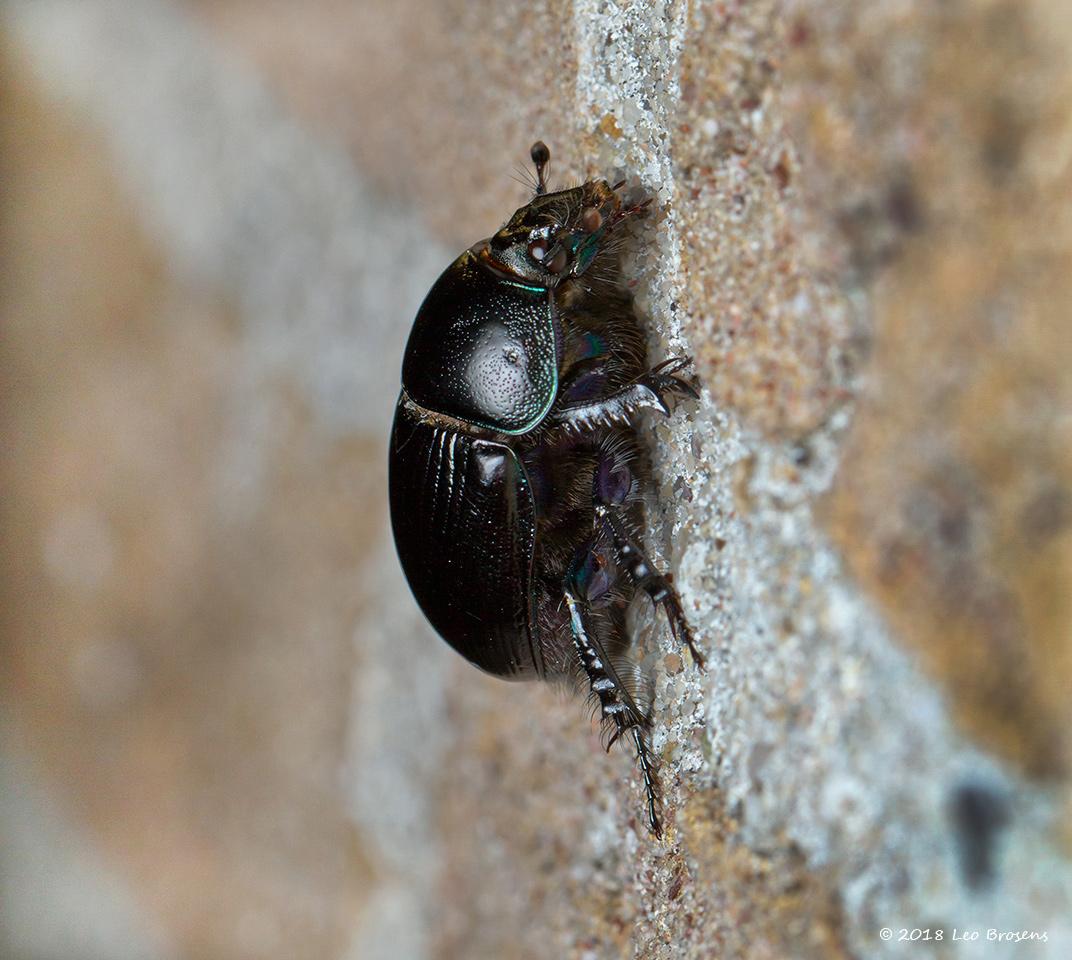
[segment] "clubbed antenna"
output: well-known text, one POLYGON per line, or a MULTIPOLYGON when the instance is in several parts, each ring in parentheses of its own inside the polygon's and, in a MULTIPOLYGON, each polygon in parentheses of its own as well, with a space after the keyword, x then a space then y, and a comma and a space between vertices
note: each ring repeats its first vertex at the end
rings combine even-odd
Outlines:
POLYGON ((538 180, 536 190, 537 196, 546 193, 545 169, 550 159, 550 153, 549 149, 543 141, 536 141, 532 146, 530 152, 531 159, 535 166, 538 180))

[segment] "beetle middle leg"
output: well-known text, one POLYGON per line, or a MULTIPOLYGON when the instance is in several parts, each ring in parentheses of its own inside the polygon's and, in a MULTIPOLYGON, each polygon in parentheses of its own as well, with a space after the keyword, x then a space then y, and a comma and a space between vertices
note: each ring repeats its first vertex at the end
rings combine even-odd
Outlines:
POLYGON ((630 533, 626 517, 626 507, 633 490, 633 479, 628 460, 617 456, 613 447, 604 449, 593 475, 593 500, 596 525, 609 540, 616 563, 635 587, 646 592, 655 605, 662 607, 667 617, 672 635, 677 643, 687 645, 695 662, 702 669, 706 662, 696 645, 678 593, 666 576, 657 570, 635 538, 630 533))
POLYGON ((658 782, 653 756, 647 739, 646 730, 650 723, 648 715, 642 711, 629 691, 595 632, 588 627, 588 607, 577 584, 575 575, 571 575, 564 589, 564 596, 569 612, 571 633, 578 658, 589 680, 591 692, 598 700, 604 720, 613 725, 613 732, 607 744, 608 749, 618 737, 627 731, 633 740, 644 786, 649 827, 656 837, 662 839, 662 825, 658 814, 659 800, 658 782))
POLYGON ((662 607, 667 617, 671 633, 676 643, 687 645, 694 660, 701 669, 705 669, 705 659, 696 645, 691 629, 685 616, 679 594, 666 576, 658 572, 643 550, 631 537, 621 514, 618 510, 605 504, 597 504, 596 511, 597 520, 610 539, 613 546, 616 559, 634 585, 648 594, 655 605, 662 607))

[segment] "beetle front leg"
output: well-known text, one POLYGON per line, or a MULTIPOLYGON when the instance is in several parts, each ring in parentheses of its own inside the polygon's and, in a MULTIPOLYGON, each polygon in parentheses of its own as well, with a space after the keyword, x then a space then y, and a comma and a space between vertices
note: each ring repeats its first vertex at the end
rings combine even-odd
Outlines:
POLYGON ((599 424, 629 424, 635 413, 643 409, 656 409, 669 417, 671 411, 667 398, 683 396, 699 399, 699 395, 695 388, 678 374, 692 363, 691 358, 680 357, 668 359, 641 376, 627 386, 605 397, 585 402, 569 403, 568 392, 566 402, 551 414, 551 419, 567 428, 579 431, 589 429, 599 424))
POLYGON ((658 781, 655 766, 645 730, 649 723, 647 715, 641 711, 620 678, 597 637, 586 628, 586 606, 572 587, 566 586, 564 596, 569 612, 572 635, 581 665, 588 677, 591 692, 599 701, 603 719, 613 724, 615 730, 607 744, 608 749, 619 736, 628 731, 633 740, 644 785, 648 823, 653 835, 662 839, 662 828, 658 813, 659 799, 658 781))
POLYGON ((685 616, 679 595, 666 576, 657 571, 642 549, 632 538, 618 510, 606 503, 597 503, 596 508, 596 520, 611 540, 616 560, 636 587, 647 593, 656 606, 661 606, 666 614, 675 643, 687 645, 694 660, 701 669, 705 669, 705 660, 695 643, 691 629, 685 616))

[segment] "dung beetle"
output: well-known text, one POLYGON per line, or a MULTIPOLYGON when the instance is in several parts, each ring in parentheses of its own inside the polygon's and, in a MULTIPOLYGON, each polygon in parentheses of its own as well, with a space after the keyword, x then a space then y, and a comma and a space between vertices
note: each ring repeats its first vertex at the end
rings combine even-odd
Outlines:
POLYGON ((438 278, 418 311, 405 351, 389 456, 390 512, 400 562, 417 601, 435 630, 466 659, 489 674, 508 679, 585 678, 602 715, 606 746, 627 733, 636 748, 650 829, 661 837, 657 775, 649 741, 651 688, 631 658, 625 608, 640 590, 665 611, 675 640, 687 644, 697 664, 703 665, 675 588, 650 562, 639 540, 649 476, 636 428, 637 414, 648 407, 670 415, 669 401, 699 395, 681 373, 691 361, 677 357, 650 368, 642 329, 621 275, 620 254, 624 223, 644 211, 649 201, 626 203, 619 193, 624 185, 595 179, 573 188, 548 193, 545 176, 550 151, 539 141, 530 150, 536 173, 534 196, 495 235, 468 248, 438 278))

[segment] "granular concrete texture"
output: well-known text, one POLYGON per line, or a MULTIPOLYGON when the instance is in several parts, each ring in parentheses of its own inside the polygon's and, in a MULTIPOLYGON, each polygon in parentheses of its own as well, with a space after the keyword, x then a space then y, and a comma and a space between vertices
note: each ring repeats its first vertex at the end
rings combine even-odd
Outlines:
MULTIPOLYGON (((81 216, 62 218, 54 189, 23 189, 6 217, 4 309, 20 319, 4 342, 5 364, 21 372, 5 422, 21 440, 9 466, 20 585, 6 601, 11 749, 29 755, 148 920, 115 922, 115 937, 145 936, 144 956, 549 957, 1067 957, 1072 951, 1072 492, 1069 303, 1072 17, 1057 0, 954 2, 571 3, 146 1, 24 0, 4 7, 21 99, 4 114, 32 111, 57 136, 33 146, 9 119, 5 164, 15 172, 74 153, 61 179, 81 216), (581 703, 547 687, 507 685, 475 673, 431 636, 404 589, 385 524, 383 452, 404 336, 420 297, 455 251, 492 231, 525 196, 509 174, 537 135, 553 147, 553 180, 624 176, 655 199, 626 256, 655 355, 692 354, 704 399, 646 427, 658 476, 651 548, 673 572, 709 660, 701 674, 639 603, 637 628, 656 680, 654 744, 662 762, 668 837, 658 844, 644 830, 636 776, 624 751, 603 754, 581 703), (49 277, 98 279, 50 300, 49 277), (1044 933, 1044 942, 996 941, 988 930, 1044 933), (900 929, 930 929, 932 940, 901 943, 900 929)), ((33 942, 27 912, 8 912, 16 943, 33 942)))

